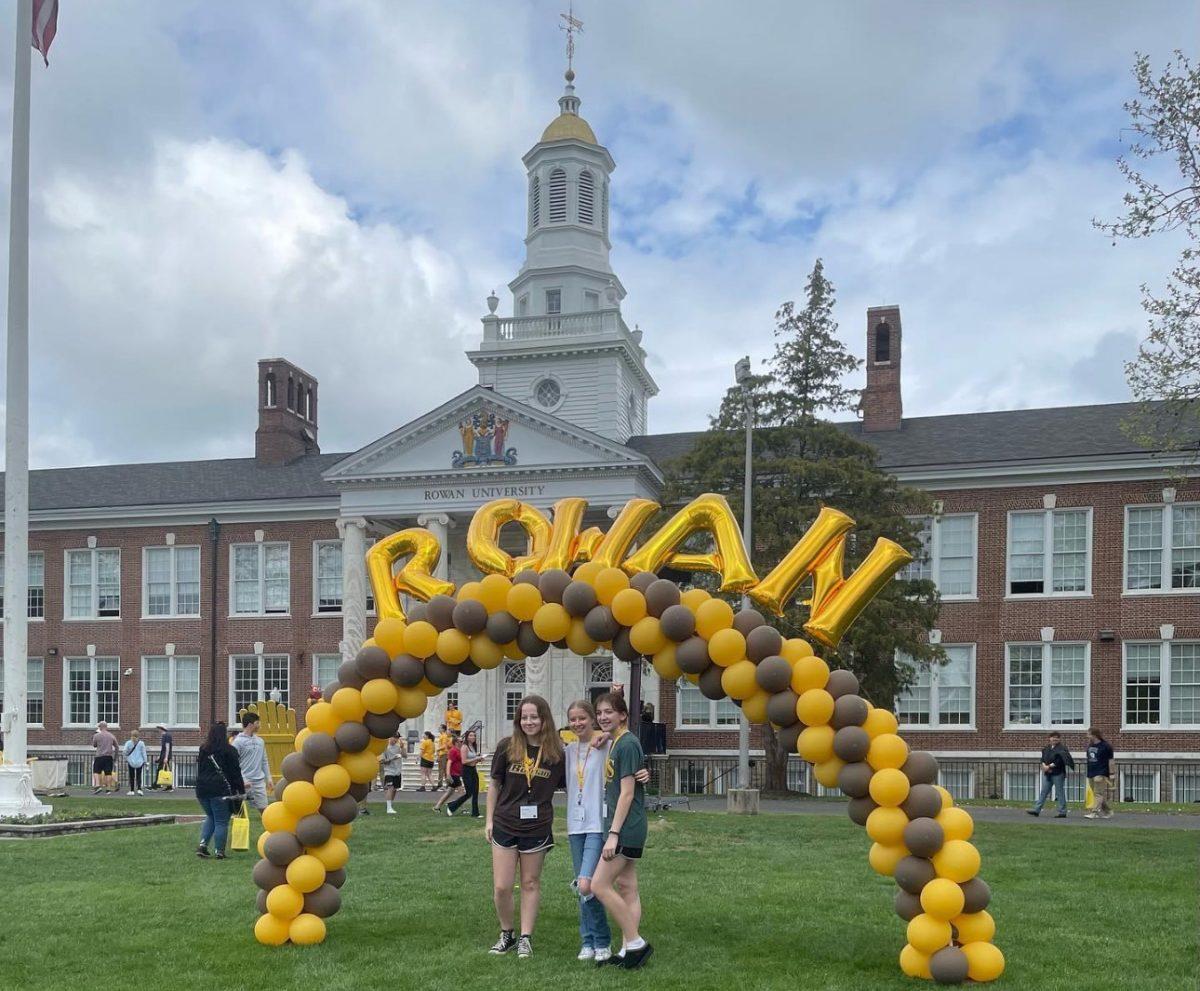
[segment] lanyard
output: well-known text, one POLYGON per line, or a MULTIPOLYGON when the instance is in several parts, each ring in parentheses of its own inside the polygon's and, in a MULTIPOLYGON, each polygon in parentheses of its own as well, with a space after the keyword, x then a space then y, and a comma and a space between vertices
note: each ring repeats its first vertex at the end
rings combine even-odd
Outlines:
POLYGON ((542 753, 540 747, 536 761, 531 760, 527 755, 523 758, 522 766, 522 770, 527 782, 527 789, 531 794, 533 781, 536 776, 541 765, 542 753))
POLYGON ((578 746, 584 748, 584 756, 581 764, 579 760, 579 750, 576 751, 576 773, 579 789, 577 797, 577 804, 583 805, 583 794, 587 763, 590 756, 591 745, 584 746, 581 740, 578 746))
POLYGON ((612 781, 615 775, 615 767, 611 758, 612 752, 617 742, 628 730, 624 729, 613 736, 608 748, 605 767, 605 778, 606 782, 612 781))

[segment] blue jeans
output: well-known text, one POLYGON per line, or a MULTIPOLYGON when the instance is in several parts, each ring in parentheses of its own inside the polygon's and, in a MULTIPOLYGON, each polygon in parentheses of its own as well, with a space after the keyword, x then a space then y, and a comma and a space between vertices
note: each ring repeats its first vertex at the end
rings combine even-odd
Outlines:
POLYGON ((207 847, 211 838, 213 842, 214 852, 221 853, 225 851, 230 819, 232 813, 231 802, 227 799, 219 797, 198 797, 197 798, 205 813, 205 819, 202 825, 200 837, 200 846, 207 847))
POLYGON ((1059 813, 1065 814, 1067 809, 1065 783, 1066 775, 1062 774, 1049 775, 1043 774, 1043 782, 1038 799, 1034 806, 1035 811, 1040 812, 1050 795, 1052 787, 1053 788, 1059 813))
MULTIPOLYGON (((599 899, 594 896, 585 900, 581 896, 579 908, 580 920, 579 927, 582 946, 597 949, 610 947, 611 933, 604 908, 599 899)), ((593 875, 602 853, 605 837, 599 833, 569 834, 568 839, 576 878, 584 877, 590 879, 593 875)))

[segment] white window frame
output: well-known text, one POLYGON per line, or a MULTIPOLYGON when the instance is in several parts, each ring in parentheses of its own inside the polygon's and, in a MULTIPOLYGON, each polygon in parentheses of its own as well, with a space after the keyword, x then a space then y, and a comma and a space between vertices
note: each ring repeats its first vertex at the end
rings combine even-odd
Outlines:
POLYGON ((1092 596, 1092 570, 1094 539, 1093 508, 1081 506, 1062 506, 1051 509, 1009 510, 1006 519, 1006 538, 1004 599, 1020 600, 1056 598, 1088 598, 1092 596), (1055 592, 1049 588, 1053 583, 1053 521, 1055 513, 1084 512, 1086 516, 1087 541, 1085 551, 1084 576, 1084 590, 1055 592), (1043 517, 1043 591, 1016 593, 1011 592, 1012 581, 1011 570, 1012 560, 1013 516, 1018 515, 1034 515, 1040 513, 1043 517))
POLYGON ((62 728, 85 728, 94 729, 98 723, 97 677, 97 663, 101 661, 115 661, 117 670, 117 707, 118 721, 108 721, 108 728, 113 729, 120 729, 119 719, 121 715, 120 684, 123 675, 119 656, 113 655, 103 656, 72 656, 63 658, 61 686, 62 700, 62 728), (70 667, 73 662, 90 662, 90 691, 89 720, 84 722, 70 722, 70 667))
POLYGON ((167 659, 169 671, 169 716, 167 721, 161 724, 172 730, 200 729, 199 717, 203 693, 201 689, 202 670, 199 655, 174 655, 154 654, 141 656, 140 708, 140 724, 143 729, 159 724, 157 722, 151 723, 148 718, 147 678, 148 661, 167 659), (197 674, 197 722, 184 722, 179 720, 177 693, 177 666, 179 661, 195 662, 197 674))
MULTIPOLYGON (((943 644, 944 648, 965 648, 969 649, 970 695, 970 714, 968 724, 941 723, 940 708, 939 677, 944 665, 929 665, 930 683, 929 689, 930 719, 929 724, 919 724, 900 722, 900 733, 919 732, 976 732, 977 662, 977 645, 973 643, 943 644)), ((904 655, 897 653, 896 664, 908 664, 912 663, 904 655)), ((895 708, 898 717, 899 704, 897 698, 895 708)))
POLYGON ((950 767, 952 768, 938 768, 938 785, 951 791, 952 796, 957 800, 964 799, 974 799, 976 786, 976 771, 973 767, 963 768, 950 767), (955 792, 946 784, 946 776, 952 774, 967 774, 967 793, 955 792))
POLYGON ((529 404, 540 410, 547 412, 555 412, 561 409, 567 398, 567 390, 565 384, 557 375, 547 372, 537 376, 530 386, 529 404), (558 387, 559 393, 557 401, 549 406, 543 405, 539 400, 537 395, 539 387, 546 381, 552 382, 558 387))
POLYGON ((121 553, 120 548, 110 547, 83 548, 66 548, 63 553, 64 570, 63 575, 63 622, 120 622, 124 596, 121 553), (91 614, 87 616, 70 616, 71 603, 70 562, 73 553, 88 553, 91 557, 90 571, 91 599, 91 614), (103 552, 115 552, 117 556, 118 611, 116 616, 99 616, 98 555, 103 552))
MULTIPOLYGON (((978 512, 965 512, 923 516, 907 517, 911 522, 918 523, 926 519, 930 520, 929 567, 931 579, 939 591, 942 601, 978 601, 978 565, 979 553, 978 530, 978 512), (971 518, 972 561, 971 572, 971 590, 966 593, 957 593, 947 594, 941 590, 941 521, 952 519, 971 518)), ((901 571, 896 577, 901 578, 905 572, 901 571)))
POLYGON ((1130 640, 1122 642, 1121 695, 1121 732, 1192 732, 1200 730, 1200 723, 1172 723, 1170 715, 1171 689, 1170 666, 1170 647, 1174 644, 1197 644, 1191 638, 1178 640, 1130 640), (1160 718, 1158 723, 1127 723, 1128 655, 1127 648, 1131 645, 1157 645, 1159 649, 1159 710, 1160 718))
POLYGON ((203 609, 202 550, 200 545, 151 545, 142 547, 142 620, 200 619, 203 609), (150 614, 149 609, 149 574, 148 561, 150 552, 165 550, 170 552, 170 582, 171 612, 162 614, 150 614), (180 549, 196 550, 197 554, 197 611, 184 613, 179 612, 179 578, 176 552, 180 549))
POLYGON ((516 661, 505 658, 499 669, 501 673, 501 711, 504 724, 511 724, 514 716, 509 711, 509 702, 510 696, 517 695, 518 702, 528 694, 528 670, 526 661, 516 661), (521 681, 509 681, 509 675, 510 665, 521 664, 524 676, 521 681), (519 686, 519 695, 516 688, 510 686, 519 686))
POLYGON ((724 703, 734 707, 736 712, 736 707, 732 701, 728 699, 716 700, 704 699, 708 704, 709 719, 707 723, 703 724, 694 723, 684 724, 682 720, 682 702, 680 693, 686 690, 694 690, 699 693, 699 687, 686 679, 681 679, 676 682, 675 705, 675 730, 683 732, 736 732, 738 728, 738 721, 727 723, 717 723, 717 707, 724 703))
POLYGON ((1162 784, 1160 770, 1156 768, 1152 769, 1135 765, 1123 765, 1118 768, 1117 794, 1114 800, 1121 802, 1156 804, 1162 800, 1162 784), (1125 799, 1125 786, 1127 775, 1131 778, 1135 776, 1142 777, 1151 776, 1153 780, 1152 797, 1148 799, 1135 798, 1125 799))
POLYGON ((1056 730, 1063 732, 1082 732, 1090 725, 1091 645, 1088 641, 1065 640, 1040 642, 1022 641, 1012 641, 1004 643, 1004 731, 1018 731, 1045 732, 1056 730), (1084 646, 1084 692, 1082 720, 1078 723, 1060 724, 1049 721, 1052 709, 1050 676, 1052 661, 1052 647, 1084 646), (1035 724, 1018 724, 1010 722, 1011 659, 1010 647, 1040 647, 1042 651, 1042 722, 1035 724))
MULTIPOLYGON (((1186 798, 1180 796, 1179 777, 1190 777, 1196 780, 1200 784, 1200 772, 1189 774, 1189 768, 1173 768, 1171 780, 1171 796, 1170 801, 1181 804, 1185 803, 1190 804, 1196 802, 1198 798, 1186 798)), ((1198 787, 1197 796, 1200 797, 1200 789, 1198 787)))
POLYGON ((1122 591, 1123 596, 1200 595, 1200 586, 1191 588, 1171 588, 1171 555, 1174 545, 1174 511, 1176 507, 1192 508, 1200 506, 1197 502, 1159 503, 1133 504, 1124 506, 1123 529, 1122 591), (1131 511, 1154 509, 1162 511, 1162 528, 1163 540, 1160 565, 1160 587, 1148 589, 1130 589, 1129 584, 1129 527, 1131 511))
MULTIPOLYGON (((45 660, 41 657, 27 657, 26 688, 26 727, 32 729, 40 729, 45 728, 46 699, 45 694, 45 660), (29 697, 32 691, 30 684, 30 677, 35 666, 40 670, 40 687, 36 693, 41 696, 42 714, 42 719, 36 722, 29 719, 29 697)), ((3 698, 4 694, 3 679, 3 662, 0 658, 0 712, 3 712, 3 698)))
MULTIPOLYGON (((1004 800, 1036 801, 1042 785, 1043 774, 1038 765, 1033 764, 1019 770, 1005 769, 1003 773, 1003 796, 1004 800), (1030 775, 1034 780, 1033 794, 1028 799, 1024 796, 1014 798, 1011 782, 1013 774, 1030 775)), ((1069 804, 1082 802, 1086 794, 1087 781, 1083 774, 1073 773, 1068 770, 1064 784, 1066 800, 1069 804)), ((1055 802, 1054 792, 1050 792, 1049 802, 1055 802)), ((972 790, 974 787, 974 780, 972 780, 972 790)))
POLYGON ((287 540, 243 542, 230 544, 228 561, 229 565, 228 597, 229 617, 233 619, 250 618, 291 618, 292 585, 291 576, 291 542, 287 540), (258 571, 259 599, 259 612, 236 612, 236 573, 235 568, 236 550, 243 547, 258 547, 259 565, 258 571), (270 546, 285 546, 288 550, 288 609, 284 612, 265 612, 266 586, 266 548, 270 546))
POLYGON ((312 552, 312 614, 313 618, 330 616, 337 617, 343 616, 345 604, 345 566, 344 545, 341 539, 333 538, 313 541, 312 552), (337 610, 320 610, 320 594, 319 589, 320 577, 319 570, 320 548, 327 545, 335 545, 342 549, 342 566, 341 581, 342 585, 341 604, 337 610))
POLYGON ((258 697, 254 701, 270 698, 264 687, 265 662, 267 658, 286 658, 287 682, 286 704, 295 708, 296 701, 292 684, 291 655, 283 652, 265 651, 261 654, 247 653, 230 654, 228 660, 228 686, 229 726, 237 721, 236 688, 236 662, 242 659, 257 658, 258 697))
POLYGON ((317 686, 323 689, 328 682, 321 679, 319 674, 320 666, 320 662, 331 658, 335 660, 335 677, 336 675, 336 668, 341 664, 343 659, 341 653, 329 652, 321 652, 312 654, 312 684, 317 686))
MULTIPOLYGON (((42 582, 40 586, 28 585, 26 606, 27 622, 45 622, 45 555, 43 551, 29 551, 27 557, 27 575, 32 570, 30 566, 35 558, 41 558, 42 576, 42 582), (40 587, 42 592, 42 615, 38 616, 29 615, 28 592, 40 587)), ((0 602, 5 598, 3 573, 4 565, 4 554, 0 549, 0 602)), ((7 602, 0 606, 0 626, 2 628, 7 602)))

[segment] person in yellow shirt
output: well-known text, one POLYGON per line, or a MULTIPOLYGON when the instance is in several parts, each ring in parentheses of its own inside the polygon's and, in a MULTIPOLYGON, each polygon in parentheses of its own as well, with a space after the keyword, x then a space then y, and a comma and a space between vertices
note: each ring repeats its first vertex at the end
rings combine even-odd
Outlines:
POLYGON ((444 722, 440 727, 436 742, 436 750, 438 774, 437 788, 442 788, 447 779, 447 766, 448 754, 452 740, 451 734, 447 731, 447 726, 444 722))
POLYGON ((435 790, 432 773, 434 767, 435 749, 434 735, 426 730, 419 744, 419 763, 421 778, 421 785, 416 790, 421 792, 435 790))
POLYGON ((449 731, 453 735, 461 735, 463 716, 461 712, 455 704, 450 704, 445 713, 446 725, 449 731))

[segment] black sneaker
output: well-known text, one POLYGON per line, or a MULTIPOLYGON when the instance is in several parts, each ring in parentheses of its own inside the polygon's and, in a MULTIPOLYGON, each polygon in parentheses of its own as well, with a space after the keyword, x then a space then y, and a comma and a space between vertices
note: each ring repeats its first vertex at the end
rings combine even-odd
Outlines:
POLYGON ((1067 818, 1068 814, 1064 812, 1062 813, 1057 813, 1054 818, 1067 818))
POLYGON ((647 962, 653 951, 653 947, 648 941, 644 946, 637 950, 631 950, 627 948, 621 965, 625 969, 637 969, 643 966, 647 962))
POLYGON ((97 795, 101 793, 103 789, 99 787, 97 787, 93 789, 93 795, 97 795))
POLYGON ((1026 810, 1026 813, 1031 816, 1038 817, 1041 813, 1037 810, 1026 810))
POLYGON ((516 946, 517 942, 511 931, 502 931, 498 940, 490 949, 488 954, 499 955, 504 954, 516 946))
POLYGON ((518 941, 518 958, 525 959, 532 956, 532 944, 530 935, 522 934, 518 941))
POLYGON ((199 846, 196 851, 196 855, 201 858, 206 859, 210 858, 211 854, 206 846, 199 846))

